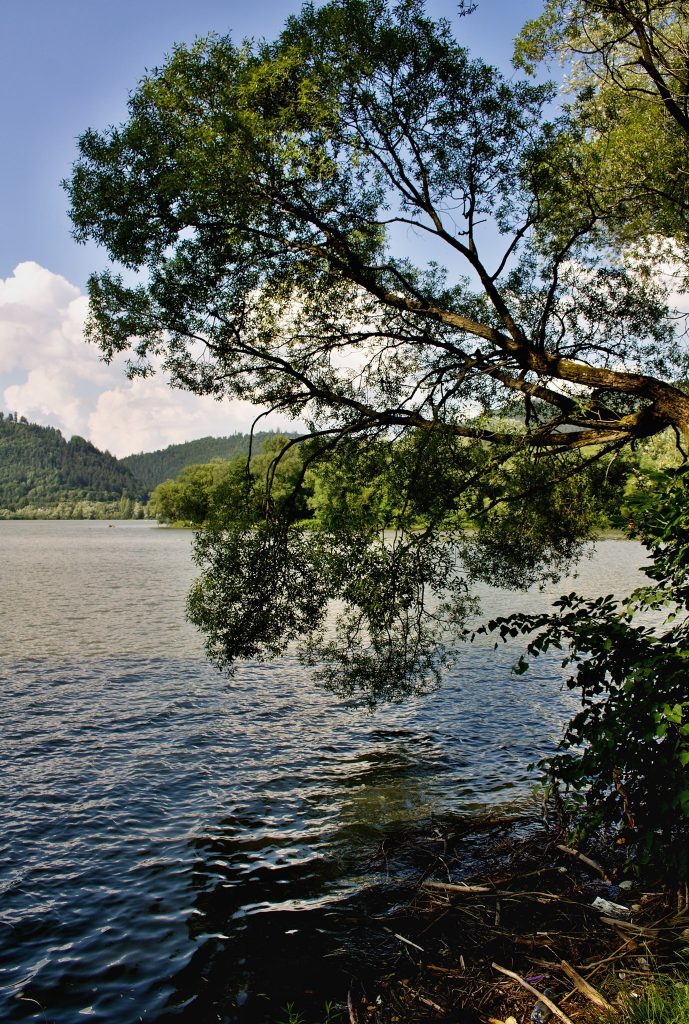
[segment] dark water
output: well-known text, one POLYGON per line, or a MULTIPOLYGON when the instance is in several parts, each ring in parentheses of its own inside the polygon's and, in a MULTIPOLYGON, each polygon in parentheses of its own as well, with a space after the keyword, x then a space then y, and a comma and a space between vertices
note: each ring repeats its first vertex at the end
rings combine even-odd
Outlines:
MULTIPOLYGON (((533 674, 510 676, 515 651, 494 651, 491 640, 471 646, 440 694, 370 715, 317 691, 294 660, 245 666, 230 685, 204 662, 200 641, 183 617, 185 591, 192 576, 188 534, 137 524, 0 522, 0 659, 2 742, 0 749, 0 1021, 70 1024, 80 1020, 115 1024, 283 1020, 285 1002, 321 1005, 324 991, 345 998, 351 972, 366 958, 370 917, 384 916, 395 894, 369 862, 386 829, 421 818, 528 800, 532 783, 525 766, 552 747, 573 699, 561 689, 555 664, 542 661, 533 674)), ((581 591, 623 593, 637 582, 642 550, 630 542, 606 541, 582 568, 581 591)), ((546 607, 551 597, 573 587, 570 580, 543 594, 484 593, 486 615, 546 607)))

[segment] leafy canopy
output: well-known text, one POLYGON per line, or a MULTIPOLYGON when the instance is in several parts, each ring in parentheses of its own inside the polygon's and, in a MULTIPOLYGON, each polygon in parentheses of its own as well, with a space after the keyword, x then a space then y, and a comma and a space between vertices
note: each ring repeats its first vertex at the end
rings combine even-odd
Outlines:
POLYGON ((596 211, 617 239, 632 243, 644 238, 673 239, 672 254, 687 262, 689 196, 687 174, 689 151, 689 6, 685 0, 547 0, 543 14, 526 25, 516 42, 515 63, 532 72, 539 63, 557 55, 569 70, 568 86, 573 98, 570 110, 580 140, 564 157, 561 173, 576 182, 576 201, 596 211))
POLYGON ((612 247, 597 209, 570 199, 561 157, 582 133, 570 115, 547 119, 552 87, 507 79, 461 47, 447 21, 432 22, 418 1, 335 0, 318 8, 307 4, 275 41, 235 43, 220 36, 177 48, 164 66, 146 77, 132 95, 126 124, 84 134, 69 188, 76 237, 104 245, 116 265, 90 280, 90 332, 106 356, 128 351, 131 373, 148 374, 161 361, 178 387, 282 410, 305 422, 303 472, 320 462, 342 486, 329 488, 311 532, 300 529, 298 501, 264 502, 263 520, 220 522, 200 538, 198 553, 204 572, 191 598, 191 616, 207 630, 212 656, 227 666, 238 656, 271 656, 300 638, 306 660, 318 660, 328 683, 378 699, 434 683, 447 654, 447 633, 462 633, 470 579, 482 576, 516 585, 544 578, 577 552, 597 520, 596 471, 630 442, 672 428, 689 436, 689 398, 674 383, 685 367, 662 282, 630 265, 612 247), (366 516, 346 496, 365 489, 372 486, 366 516), (325 631, 325 613, 334 602, 342 612, 333 634, 325 631), (420 253, 416 263, 404 253, 406 237, 420 253), (499 414, 517 402, 519 422, 499 414), (472 539, 464 534, 468 519, 479 527, 472 539), (393 508, 393 535, 381 530, 393 508))

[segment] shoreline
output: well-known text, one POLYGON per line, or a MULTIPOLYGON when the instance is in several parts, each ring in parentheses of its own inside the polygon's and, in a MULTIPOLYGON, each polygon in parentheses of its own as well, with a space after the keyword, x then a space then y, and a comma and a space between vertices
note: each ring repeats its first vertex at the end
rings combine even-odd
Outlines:
MULTIPOLYGON (((551 997, 563 1024, 584 1024, 620 1014, 632 984, 637 997, 675 964, 678 948, 689 939, 689 906, 686 898, 672 907, 661 885, 623 877, 623 855, 613 836, 604 836, 590 858, 567 846, 560 828, 523 813, 510 817, 461 818, 430 822, 385 839, 376 855, 393 887, 403 874, 409 897, 394 906, 384 928, 392 952, 385 970, 374 980, 357 981, 349 990, 347 1014, 350 1024, 388 1024, 451 1021, 455 1024, 502 1024, 511 1018, 519 1024, 529 1021, 540 994, 551 997), (628 914, 608 908, 596 909, 595 899, 626 907, 628 914)), ((381 933, 377 921, 370 931, 381 933)))

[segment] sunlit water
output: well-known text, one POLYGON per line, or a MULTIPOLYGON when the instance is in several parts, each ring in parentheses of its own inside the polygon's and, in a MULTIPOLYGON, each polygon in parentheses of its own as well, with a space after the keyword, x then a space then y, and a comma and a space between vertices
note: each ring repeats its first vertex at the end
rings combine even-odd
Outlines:
MULTIPOLYGON (((69 1024, 82 1020, 116 1024, 279 1020, 284 1000, 327 987, 338 997, 347 992, 348 951, 362 941, 362 919, 386 899, 384 883, 367 866, 383 834, 398 823, 526 800, 533 783, 526 766, 551 748, 572 705, 554 661, 544 659, 523 677, 509 674, 516 650, 494 650, 492 637, 472 645, 439 694, 371 715, 318 691, 290 657, 268 665, 248 664, 229 683, 205 662, 199 637, 184 620, 185 594, 193 573, 189 534, 138 523, 66 522, 1 522, 0 527, 0 658, 2 741, 0 748, 0 1021, 69 1024)), ((553 597, 576 586, 582 593, 625 593, 638 582, 643 549, 628 541, 605 541, 581 570, 581 580, 564 582, 544 594, 483 593, 485 615, 546 608, 553 597)))

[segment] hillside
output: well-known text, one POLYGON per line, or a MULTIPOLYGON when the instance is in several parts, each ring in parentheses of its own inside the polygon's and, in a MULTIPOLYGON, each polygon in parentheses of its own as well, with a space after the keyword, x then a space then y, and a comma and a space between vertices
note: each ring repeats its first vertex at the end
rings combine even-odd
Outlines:
POLYGON ((65 502, 112 502, 125 498, 134 499, 143 498, 145 490, 126 467, 122 466, 112 455, 100 451, 89 442, 77 435, 67 442, 59 430, 27 422, 23 417, 18 421, 15 416, 0 414, 0 509, 20 512, 25 509, 53 507, 65 502))
MULTIPOLYGON (((176 478, 183 469, 190 465, 205 464, 216 458, 231 460, 239 455, 248 454, 250 434, 236 433, 225 437, 206 437, 184 443, 171 445, 166 448, 147 453, 133 454, 122 458, 118 461, 129 470, 144 489, 150 492, 159 484, 167 480, 176 478)), ((275 431, 254 433, 253 450, 256 454, 262 449, 264 442, 280 433, 275 431)))

